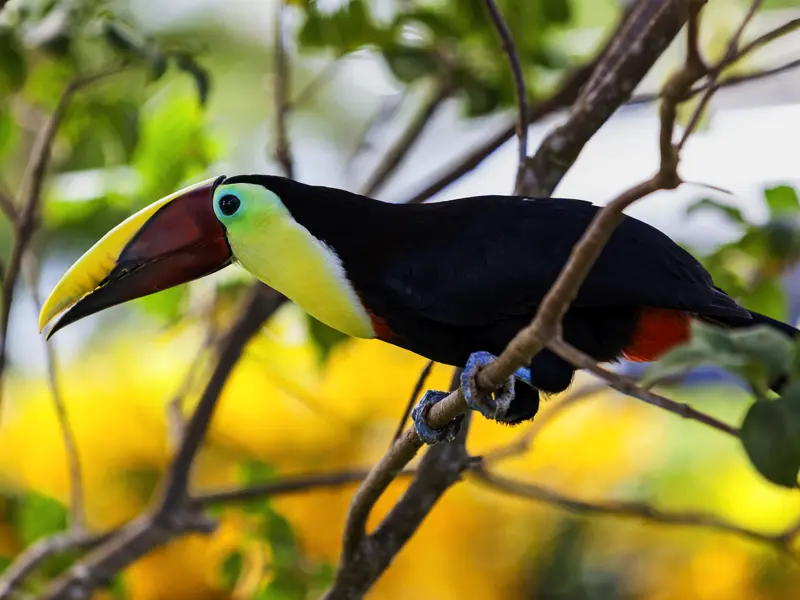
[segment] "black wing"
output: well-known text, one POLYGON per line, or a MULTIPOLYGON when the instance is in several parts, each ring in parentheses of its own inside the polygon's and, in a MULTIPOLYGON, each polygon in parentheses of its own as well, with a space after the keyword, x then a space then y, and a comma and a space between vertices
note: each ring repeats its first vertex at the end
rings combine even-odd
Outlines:
MULTIPOLYGON (((375 236, 368 257, 344 265, 350 275, 349 264, 360 263, 364 268, 353 271, 357 288, 366 294, 366 304, 392 302, 381 310, 409 311, 434 321, 462 326, 484 325, 509 316, 532 315, 567 261, 571 251, 599 209, 589 202, 563 199, 526 200, 506 197, 477 197, 419 207, 396 207, 386 213, 391 215, 391 225, 370 223, 375 236)), ((584 307, 637 306, 660 307, 710 315, 738 315, 749 318, 749 313, 724 293, 716 289, 709 274, 697 260, 660 231, 634 218, 625 216, 581 288, 573 305, 584 307)))

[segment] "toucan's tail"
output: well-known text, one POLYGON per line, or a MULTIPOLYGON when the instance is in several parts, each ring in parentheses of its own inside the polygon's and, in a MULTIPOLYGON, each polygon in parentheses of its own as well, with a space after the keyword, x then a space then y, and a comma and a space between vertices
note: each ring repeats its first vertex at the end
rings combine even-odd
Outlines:
MULTIPOLYGON (((732 315, 720 316, 715 316, 709 321, 719 325, 735 328, 740 328, 753 327, 759 325, 768 325, 780 331, 795 340, 800 334, 800 330, 790 325, 757 312, 753 311, 749 311, 752 318, 749 319, 745 317, 732 315)), ((786 382, 786 377, 782 377, 770 386, 774 391, 780 393, 786 382)))

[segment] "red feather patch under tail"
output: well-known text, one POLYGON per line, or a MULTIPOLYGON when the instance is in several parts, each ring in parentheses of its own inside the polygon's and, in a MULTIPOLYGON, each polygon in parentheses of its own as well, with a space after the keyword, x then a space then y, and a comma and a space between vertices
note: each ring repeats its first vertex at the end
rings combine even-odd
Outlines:
POLYGON ((686 343, 691 338, 691 316, 687 313, 675 310, 655 308, 646 308, 641 310, 636 329, 631 343, 623 352, 624 357, 635 362, 650 362, 656 360, 676 346, 686 343))

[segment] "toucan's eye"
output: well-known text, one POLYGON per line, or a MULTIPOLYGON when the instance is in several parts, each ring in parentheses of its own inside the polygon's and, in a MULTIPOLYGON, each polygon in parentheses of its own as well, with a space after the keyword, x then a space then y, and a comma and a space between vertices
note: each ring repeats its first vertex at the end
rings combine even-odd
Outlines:
POLYGON ((220 212, 226 216, 233 216, 238 210, 241 203, 239 198, 232 194, 225 194, 218 201, 220 212))

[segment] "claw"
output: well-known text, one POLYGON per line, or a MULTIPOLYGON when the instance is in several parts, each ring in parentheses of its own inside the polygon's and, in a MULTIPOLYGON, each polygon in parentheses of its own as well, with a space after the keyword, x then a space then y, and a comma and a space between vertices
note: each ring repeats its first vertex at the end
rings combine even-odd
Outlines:
POLYGON ((477 387, 476 376, 479 370, 496 360, 495 356, 487 352, 477 352, 470 355, 461 377, 461 384, 467 404, 470 408, 479 412, 485 417, 494 420, 502 420, 510 406, 515 394, 515 377, 530 382, 530 372, 526 369, 520 369, 492 394, 482 399, 477 387))
POLYGON ((465 415, 460 415, 454 419, 442 429, 435 429, 429 426, 427 422, 427 417, 431 407, 450 394, 447 392, 428 390, 411 412, 411 417, 414 423, 417 433, 422 441, 426 444, 430 445, 440 443, 448 443, 453 441, 459 433, 465 415))

